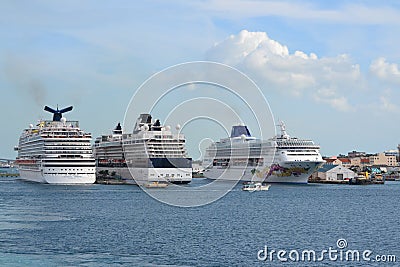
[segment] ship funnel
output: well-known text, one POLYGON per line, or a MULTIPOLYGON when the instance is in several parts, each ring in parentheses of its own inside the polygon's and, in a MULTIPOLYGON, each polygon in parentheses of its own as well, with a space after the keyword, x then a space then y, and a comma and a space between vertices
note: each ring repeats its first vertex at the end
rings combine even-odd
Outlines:
POLYGON ((239 137, 243 135, 246 137, 251 137, 251 135, 247 127, 248 126, 242 125, 237 125, 239 126, 233 126, 232 128, 231 135, 230 138, 239 137))
POLYGON ((47 106, 45 106, 44 109, 46 111, 53 113, 53 121, 60 121, 62 117, 62 114, 68 112, 72 110, 73 108, 72 106, 59 110, 57 105, 57 109, 55 111, 54 109, 47 106))
POLYGON ((152 123, 152 116, 149 114, 140 114, 139 118, 137 120, 134 128, 133 133, 138 133, 141 129, 141 127, 146 125, 148 128, 152 123))
POLYGON ((118 124, 114 130, 113 129, 113 134, 122 134, 122 128, 119 122, 118 124))

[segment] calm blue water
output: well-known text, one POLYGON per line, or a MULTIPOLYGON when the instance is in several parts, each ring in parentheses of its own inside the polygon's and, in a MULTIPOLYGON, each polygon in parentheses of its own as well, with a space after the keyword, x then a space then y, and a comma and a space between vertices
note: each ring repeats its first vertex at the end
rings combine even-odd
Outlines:
MULTIPOLYGON (((239 186, 218 201, 206 206, 194 208, 184 208, 172 207, 154 200, 136 186, 91 185, 87 186, 60 186, 37 184, 2 178, 0 182, 0 266, 203 266, 322 266, 374 266, 373 263, 350 263, 326 261, 317 263, 283 263, 257 260, 257 252, 267 246, 272 249, 322 250, 331 247, 336 248, 336 239, 345 238, 350 249, 372 250, 374 254, 394 254, 400 262, 400 208, 400 181, 381 185, 359 186, 313 185, 301 186, 273 185, 268 192, 242 193, 239 186)), ((193 185, 204 183, 204 179, 194 180, 193 185)), ((396 266, 396 263, 387 263, 386 266, 396 266)))

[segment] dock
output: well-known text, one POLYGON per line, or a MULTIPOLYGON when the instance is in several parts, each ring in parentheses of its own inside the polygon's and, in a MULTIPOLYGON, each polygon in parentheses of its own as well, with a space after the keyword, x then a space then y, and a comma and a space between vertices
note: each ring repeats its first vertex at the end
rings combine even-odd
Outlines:
POLYGON ((118 178, 102 177, 97 176, 96 179, 95 184, 112 185, 129 185, 133 183, 128 183, 126 180, 118 178))
POLYGON ((19 177, 19 173, 0 173, 0 177, 19 177))
POLYGON ((345 180, 318 180, 310 179, 309 178, 308 183, 328 184, 337 184, 356 185, 362 185, 379 184, 383 184, 386 182, 383 180, 377 180, 363 179, 353 178, 355 179, 345 180))
POLYGON ((349 184, 349 180, 313 180, 309 179, 308 183, 312 183, 327 184, 349 184))

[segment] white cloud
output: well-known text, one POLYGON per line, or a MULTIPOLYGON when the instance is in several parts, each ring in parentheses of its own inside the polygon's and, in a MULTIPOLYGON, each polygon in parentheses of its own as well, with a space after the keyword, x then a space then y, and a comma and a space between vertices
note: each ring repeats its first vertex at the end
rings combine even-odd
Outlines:
POLYGON ((372 62, 370 66, 370 71, 380 79, 383 80, 394 83, 400 83, 400 71, 398 65, 394 63, 390 63, 386 62, 386 58, 380 57, 372 62))
POLYGON ((327 88, 323 88, 323 89, 318 90, 314 96, 314 100, 321 103, 326 103, 330 105, 332 107, 337 110, 346 112, 347 111, 354 111, 354 107, 350 105, 347 98, 343 96, 337 96, 336 90, 327 88))
MULTIPOLYGON (((265 53, 262 55, 255 55, 263 62, 263 56, 266 60, 268 55, 285 56, 289 55, 288 48, 269 38, 265 32, 251 32, 244 30, 237 35, 232 35, 227 39, 224 42, 215 44, 213 48, 208 53, 208 57, 212 58, 216 60, 224 62, 231 65, 236 65, 242 62, 246 58, 251 57, 255 57, 250 54, 255 53, 265 53)), ((258 62, 253 62, 256 64, 258 62)))
POLYGON ((302 51, 297 51, 290 53, 288 47, 274 40, 270 39, 265 32, 251 32, 244 30, 237 35, 232 35, 228 38, 210 49, 207 55, 209 59, 218 61, 238 67, 248 73, 266 90, 274 90, 284 94, 301 97, 307 95, 319 103, 327 103, 332 107, 341 111, 349 111, 353 109, 344 93, 350 89, 360 88, 362 78, 359 66, 353 63, 347 55, 340 55, 336 57, 328 58, 320 58, 314 53, 307 54, 302 51))
POLYGON ((379 99, 379 110, 386 112, 400 112, 400 107, 393 103, 392 99, 399 99, 399 90, 391 91, 391 87, 397 88, 400 84, 400 70, 398 64, 394 63, 389 63, 384 57, 379 57, 373 61, 370 65, 369 70, 373 77, 376 77, 378 82, 376 84, 376 91, 380 96, 375 98, 379 99))
POLYGON ((378 99, 379 99, 378 106, 379 110, 385 112, 385 113, 389 112, 392 113, 399 112, 400 110, 400 108, 392 102, 392 100, 394 97, 394 93, 393 91, 389 89, 386 89, 382 91, 381 94, 378 99))

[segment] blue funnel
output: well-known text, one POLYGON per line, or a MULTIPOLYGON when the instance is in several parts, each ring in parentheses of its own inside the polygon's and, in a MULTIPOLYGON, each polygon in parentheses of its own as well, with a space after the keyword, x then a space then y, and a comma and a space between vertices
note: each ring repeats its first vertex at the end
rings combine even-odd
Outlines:
POLYGON ((45 106, 44 109, 46 111, 53 113, 53 121, 60 121, 63 113, 71 111, 73 108, 72 106, 59 110, 57 105, 57 109, 55 111, 54 109, 47 106, 45 106))

